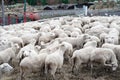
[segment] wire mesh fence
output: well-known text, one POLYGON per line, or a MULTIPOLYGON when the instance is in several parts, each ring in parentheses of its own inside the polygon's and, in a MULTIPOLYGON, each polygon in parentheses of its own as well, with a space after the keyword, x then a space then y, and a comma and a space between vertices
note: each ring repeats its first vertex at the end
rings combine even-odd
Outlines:
POLYGON ((115 15, 120 16, 120 9, 105 9, 101 10, 97 9, 99 10, 88 10, 88 16, 111 16, 115 15))
MULTIPOLYGON (((36 13, 40 16, 40 19, 52 18, 55 17, 66 16, 71 15, 84 16, 85 14, 85 9, 83 8, 79 8, 79 9, 65 10, 43 10, 36 13)), ((120 16, 120 9, 101 9, 103 10, 99 9, 97 10, 88 10, 87 15, 90 16, 105 16, 116 15, 120 16)), ((24 18, 24 17, 22 13, 21 14, 12 14, 9 19, 7 12, 4 13, 6 13, 5 18, 5 25, 14 24, 18 23, 22 23, 24 18), (17 15, 17 17, 15 16, 17 15)), ((0 16, 0 25, 2 25, 2 16, 0 16)), ((27 18, 27 21, 31 21, 31 18, 30 20, 28 16, 27 18)), ((1 11, 0 13, 1 15, 1 11)))
MULTIPOLYGON (((40 19, 50 18, 63 16, 74 15, 84 15, 84 9, 75 9, 71 10, 43 10, 39 12, 37 12, 38 16, 40 16, 40 19)), ((9 19, 8 15, 9 14, 5 15, 5 25, 14 24, 23 22, 24 17, 23 14, 12 14, 12 17, 11 15, 9 19), (17 18, 14 16, 17 15, 17 18)), ((0 17, 0 25, 2 25, 2 17, 0 17)), ((27 21, 32 21, 28 18, 30 17, 27 17, 27 21)))

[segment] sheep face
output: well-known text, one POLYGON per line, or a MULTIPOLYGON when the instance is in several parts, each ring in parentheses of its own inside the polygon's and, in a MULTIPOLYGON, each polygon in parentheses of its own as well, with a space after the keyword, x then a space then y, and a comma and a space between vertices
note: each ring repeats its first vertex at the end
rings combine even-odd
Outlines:
POLYGON ((3 40, 0 40, 0 44, 3 45, 9 45, 9 40, 5 39, 1 39, 3 40))
POLYGON ((14 47, 17 49, 21 48, 20 47, 18 44, 14 44, 13 48, 14 47))
POLYGON ((8 73, 8 74, 12 72, 13 71, 13 67, 11 67, 8 63, 4 63, 0 65, 0 66, 2 73, 8 73))
POLYGON ((55 33, 50 33, 50 37, 54 38, 56 36, 55 33))
POLYGON ((35 48, 37 51, 40 51, 41 47, 42 46, 36 45, 35 48))
POLYGON ((114 37, 110 36, 106 36, 105 39, 105 43, 109 43, 114 44, 114 37))
POLYGON ((115 71, 117 69, 118 65, 117 63, 112 63, 112 71, 115 71))

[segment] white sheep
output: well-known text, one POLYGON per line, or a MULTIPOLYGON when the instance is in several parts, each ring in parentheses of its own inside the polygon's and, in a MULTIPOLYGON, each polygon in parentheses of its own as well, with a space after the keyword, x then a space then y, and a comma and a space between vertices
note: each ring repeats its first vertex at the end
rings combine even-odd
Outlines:
MULTIPOLYGON (((20 65, 20 74, 21 78, 25 78, 26 75, 31 72, 37 72, 43 69, 45 64, 45 60, 47 56, 49 53, 49 51, 45 53, 41 53, 39 54, 34 56, 30 56, 26 57, 23 59, 22 60, 19 65, 20 65)), ((32 52, 27 52, 30 54, 32 54, 32 52)), ((42 70, 42 72, 43 72, 43 71, 42 70)))
POLYGON ((23 47, 24 45, 24 44, 23 40, 19 37, 12 37, 8 39, 12 42, 14 43, 12 44, 19 44, 19 46, 23 47))
POLYGON ((11 73, 12 71, 13 73, 13 69, 14 70, 12 66, 11 67, 8 63, 4 63, 0 65, 0 77, 1 79, 2 75, 6 75, 11 73))
POLYGON ((71 63, 70 59, 71 59, 73 52, 73 48, 72 44, 71 44, 67 42, 61 42, 66 45, 66 49, 67 48, 65 52, 64 57, 66 64, 67 62, 71 63))
POLYGON ((54 80, 55 78, 55 73, 57 69, 61 69, 63 64, 64 58, 64 54, 66 50, 67 47, 66 46, 64 43, 61 43, 58 50, 53 53, 50 54, 46 57, 45 62, 45 72, 46 74, 49 73, 51 74, 53 78, 54 80), (49 72, 49 71, 50 71, 51 72, 49 72))
POLYGON ((73 31, 71 34, 71 37, 75 37, 75 38, 79 36, 80 34, 77 32, 73 31))
POLYGON ((109 35, 106 35, 105 39, 105 43, 118 44, 119 42, 119 34, 118 30, 114 28, 109 28, 111 29, 108 34, 109 35))
POLYGON ((102 48, 108 48, 113 50, 116 55, 117 59, 120 60, 120 45, 117 45, 106 43, 102 45, 102 48))
POLYGON ((46 43, 49 42, 57 36, 52 32, 47 32, 49 33, 42 32, 42 33, 39 38, 38 44, 41 45, 41 41, 42 42, 46 43))
POLYGON ((35 47, 36 40, 33 39, 32 42, 20 49, 20 50, 17 55, 17 59, 21 61, 23 58, 31 55, 32 56, 39 54, 35 52, 40 52, 38 51, 37 51, 37 47, 35 47), (34 52, 32 54, 28 54, 28 52, 32 52, 30 51, 34 52))
POLYGON ((25 34, 21 36, 22 39, 24 43, 24 45, 28 44, 32 41, 30 40, 36 39, 34 40, 38 41, 41 34, 41 32, 39 33, 33 33, 35 34, 31 33, 25 34))
POLYGON ((97 47, 97 42, 95 41, 89 41, 85 43, 83 47, 83 48, 91 46, 96 47, 97 47))
POLYGON ((109 31, 109 28, 107 28, 102 25, 97 25, 97 26, 90 28, 86 33, 90 35, 99 37, 101 33, 105 32, 106 33, 110 32, 109 31))
POLYGON ((94 36, 88 35, 88 38, 85 40, 86 42, 91 41, 96 41, 99 47, 100 42, 100 39, 96 36, 94 36))
POLYGON ((105 43, 105 37, 109 34, 105 33, 101 33, 100 36, 100 45, 98 46, 102 46, 103 43, 105 43))
POLYGON ((4 62, 9 63, 13 58, 14 60, 15 56, 17 49, 19 49, 19 46, 17 44, 13 44, 15 45, 11 45, 13 46, 2 51, 0 51, 0 64, 2 63, 6 63, 4 62))
POLYGON ((118 60, 117 62, 116 56, 113 51, 113 50, 106 48, 97 48, 93 50, 91 54, 90 59, 91 62, 96 61, 94 62, 99 62, 105 66, 107 66, 111 67, 113 71, 117 69, 118 65, 118 60), (107 63, 108 62, 110 63, 107 63))
POLYGON ((63 42, 67 42, 71 44, 72 44, 73 48, 78 48, 76 49, 82 48, 87 36, 88 35, 84 34, 82 35, 81 35, 75 38, 71 37, 62 38, 58 38, 59 41, 61 42, 65 41, 63 42))
POLYGON ((96 47, 97 44, 83 48, 79 50, 75 50, 73 53, 72 58, 73 62, 72 67, 72 71, 74 71, 75 66, 77 70, 79 67, 79 65, 80 67, 82 63, 88 63, 90 59, 91 53, 96 47))
POLYGON ((0 38, 0 51, 7 49, 7 48, 11 47, 11 42, 6 38, 0 38))
POLYGON ((42 26, 41 24, 40 32, 50 32, 51 30, 51 28, 49 24, 43 24, 42 26))

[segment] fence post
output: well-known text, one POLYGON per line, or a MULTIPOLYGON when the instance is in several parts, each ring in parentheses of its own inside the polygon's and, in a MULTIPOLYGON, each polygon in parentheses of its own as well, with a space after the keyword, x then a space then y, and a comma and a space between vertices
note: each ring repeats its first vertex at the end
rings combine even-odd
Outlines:
POLYGON ((83 7, 84 11, 84 15, 87 16, 87 15, 88 9, 87 11, 88 7, 84 5, 83 7))
POLYGON ((2 26, 6 25, 5 24, 5 19, 4 8, 4 0, 2 0, 2 22, 3 22, 2 26))
POLYGON ((15 15, 16 21, 17 24, 18 22, 18 17, 19 16, 15 15))
POLYGON ((10 14, 8 14, 8 26, 10 23, 10 14))
POLYGON ((26 0, 24 0, 24 22, 28 21, 26 19, 26 0))

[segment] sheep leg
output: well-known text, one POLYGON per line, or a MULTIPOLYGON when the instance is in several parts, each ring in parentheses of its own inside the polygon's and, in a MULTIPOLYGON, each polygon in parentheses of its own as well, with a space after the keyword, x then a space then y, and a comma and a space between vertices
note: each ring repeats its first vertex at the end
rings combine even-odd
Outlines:
POLYGON ((79 67, 80 66, 82 62, 81 63, 79 59, 75 57, 74 59, 73 57, 73 62, 72 71, 74 74, 74 69, 75 67, 77 72, 76 73, 80 72, 78 71, 79 67))
POLYGON ((20 80, 22 80, 23 76, 23 71, 21 66, 20 68, 20 80))
POLYGON ((48 67, 46 63, 45 65, 45 72, 46 80, 48 80, 48 67))
POLYGON ((92 77, 93 75, 93 65, 91 61, 90 64, 91 68, 90 71, 92 77))
POLYGON ((76 58, 73 58, 72 61, 72 73, 74 73, 74 70, 76 62, 76 58))
POLYGON ((55 71, 56 73, 57 66, 53 65, 55 66, 51 66, 51 71, 50 72, 52 76, 53 80, 57 80, 55 76, 55 71))

